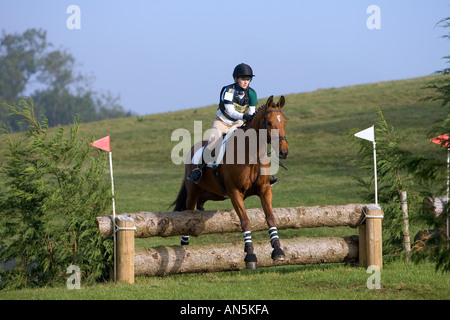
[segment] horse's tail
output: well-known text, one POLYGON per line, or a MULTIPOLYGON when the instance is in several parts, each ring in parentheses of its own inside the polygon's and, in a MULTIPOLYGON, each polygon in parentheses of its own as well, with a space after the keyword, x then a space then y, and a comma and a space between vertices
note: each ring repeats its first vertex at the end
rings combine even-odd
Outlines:
POLYGON ((180 190, 176 199, 169 207, 170 208, 174 206, 175 206, 174 211, 182 211, 186 210, 187 190, 184 180, 183 182, 180 189, 180 190))

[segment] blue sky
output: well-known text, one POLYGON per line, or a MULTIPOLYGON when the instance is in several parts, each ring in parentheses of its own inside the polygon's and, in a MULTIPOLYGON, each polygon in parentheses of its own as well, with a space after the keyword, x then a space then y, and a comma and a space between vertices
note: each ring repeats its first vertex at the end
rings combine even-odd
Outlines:
POLYGON ((0 29, 7 33, 21 33, 29 28, 41 28, 47 31, 47 38, 56 48, 67 49, 78 61, 78 69, 82 74, 95 76, 92 87, 96 91, 120 94, 123 107, 141 115, 165 112, 217 104, 220 88, 233 82, 231 75, 234 67, 241 62, 251 65, 256 76, 251 84, 260 98, 276 95, 313 91, 317 89, 410 78, 427 75, 446 66, 443 57, 448 55, 449 42, 441 37, 447 30, 435 27, 437 21, 450 16, 449 2, 440 0, 388 1, 369 0, 263 1, 202 1, 86 0, 0 0, 0 29), (80 8, 80 29, 67 29, 66 22, 70 15, 66 11, 72 3, 80 8), (372 14, 365 12, 371 4, 380 7, 380 29, 368 29, 365 22, 372 14))

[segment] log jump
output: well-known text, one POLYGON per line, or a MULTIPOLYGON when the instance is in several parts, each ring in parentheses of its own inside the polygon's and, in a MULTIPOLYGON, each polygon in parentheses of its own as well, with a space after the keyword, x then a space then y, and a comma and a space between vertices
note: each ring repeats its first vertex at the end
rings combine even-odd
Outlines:
MULTIPOLYGON (((135 220, 136 231, 135 238, 162 237, 185 235, 199 236, 203 234, 240 232, 241 230, 239 218, 234 210, 216 210, 214 211, 194 211, 172 212, 145 212, 122 214, 135 220)), ((347 204, 349 205, 300 207, 282 208, 273 208, 273 212, 276 218, 278 229, 294 229, 303 228, 347 226, 355 228, 364 220, 363 204, 347 204)), ((268 230, 264 212, 261 208, 246 209, 254 231, 261 231, 268 230)), ((113 232, 112 216, 99 216, 97 220, 100 232, 105 238, 112 236, 113 232)))
MULTIPOLYGON (((144 212, 125 214, 116 217, 117 236, 117 280, 134 283, 134 275, 164 275, 194 272, 211 272, 244 269, 242 244, 217 244, 200 246, 161 246, 150 248, 134 248, 134 238, 161 237, 184 235, 198 236, 203 234, 236 232, 241 230, 239 220, 234 210, 216 210, 218 211, 144 212)), ((359 236, 344 237, 305 238, 283 239, 282 246, 286 256, 286 261, 274 263, 272 259, 263 253, 270 249, 270 244, 260 243, 254 248, 259 257, 258 266, 352 262, 358 262, 363 266, 375 265, 382 269, 381 224, 383 213, 379 205, 349 204, 347 205, 280 208, 273 209, 279 229, 295 229, 302 228, 348 226, 359 230, 359 236)), ((246 209, 254 231, 268 229, 262 209, 246 209)), ((99 216, 97 220, 100 232, 105 238, 113 235, 114 225, 111 216, 99 216)))
MULTIPOLYGON (((245 269, 243 258, 245 254, 242 249, 242 243, 237 244, 222 244, 206 245, 201 247, 177 246, 161 246, 150 248, 135 248, 135 275, 166 275, 178 273, 207 272, 213 272, 245 269)), ((308 238, 304 237, 300 238, 283 239, 283 249, 286 255, 286 260, 276 263, 276 265, 293 265, 350 262, 358 262, 358 236, 341 238, 337 237, 308 238)), ((256 242, 255 252, 258 256, 258 267, 274 266, 274 262, 266 252, 270 252, 270 243, 264 242, 256 242)))

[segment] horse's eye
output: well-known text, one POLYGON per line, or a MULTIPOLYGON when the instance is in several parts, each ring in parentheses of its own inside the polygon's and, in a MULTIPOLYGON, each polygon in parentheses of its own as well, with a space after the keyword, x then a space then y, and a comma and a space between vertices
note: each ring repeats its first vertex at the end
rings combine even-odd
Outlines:
POLYGON ((269 120, 267 124, 270 126, 272 126, 272 124, 269 120))

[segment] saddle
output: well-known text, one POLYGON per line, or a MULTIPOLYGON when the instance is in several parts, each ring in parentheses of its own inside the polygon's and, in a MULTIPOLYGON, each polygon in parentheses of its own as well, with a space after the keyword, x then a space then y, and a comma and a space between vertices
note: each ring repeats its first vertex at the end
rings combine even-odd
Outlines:
POLYGON ((224 198, 228 198, 225 187, 219 176, 219 166, 222 162, 226 149, 227 140, 236 129, 231 128, 227 133, 222 136, 222 142, 219 146, 215 146, 210 155, 210 159, 204 159, 204 152, 207 144, 195 152, 191 160, 191 163, 197 165, 204 163, 204 161, 207 161, 206 167, 212 168, 214 176, 222 191, 222 195, 224 198), (216 154, 216 150, 218 150, 217 157, 216 154), (212 159, 214 161, 208 161, 212 159))

